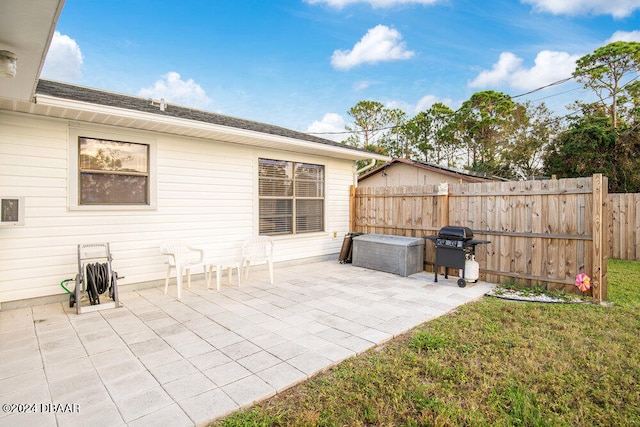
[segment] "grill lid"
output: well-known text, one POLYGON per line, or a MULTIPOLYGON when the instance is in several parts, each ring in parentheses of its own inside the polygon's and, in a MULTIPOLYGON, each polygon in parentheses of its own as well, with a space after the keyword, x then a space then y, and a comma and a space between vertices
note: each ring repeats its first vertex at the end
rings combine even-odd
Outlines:
POLYGON ((440 229, 438 234, 438 238, 444 239, 455 240, 462 240, 464 241, 473 239, 473 232, 470 228, 466 227, 452 226, 445 226, 440 229))

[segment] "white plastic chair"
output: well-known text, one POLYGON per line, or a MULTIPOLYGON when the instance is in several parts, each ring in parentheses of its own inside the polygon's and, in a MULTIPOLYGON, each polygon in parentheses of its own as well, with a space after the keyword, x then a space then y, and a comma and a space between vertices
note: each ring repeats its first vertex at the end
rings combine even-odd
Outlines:
POLYGON ((179 300, 181 297, 182 277, 185 272, 187 276, 187 287, 190 288, 191 284, 191 269, 195 267, 202 267, 207 279, 207 268, 203 261, 205 252, 201 249, 190 247, 185 241, 179 240, 161 242, 160 251, 169 257, 164 293, 167 294, 171 268, 176 270, 177 293, 179 300))
POLYGON ((270 282, 273 285, 273 242, 271 238, 266 236, 254 236, 246 239, 242 248, 242 257, 243 255, 242 269, 245 273, 245 278, 248 278, 249 272, 249 266, 253 263, 266 262, 268 266, 270 282))

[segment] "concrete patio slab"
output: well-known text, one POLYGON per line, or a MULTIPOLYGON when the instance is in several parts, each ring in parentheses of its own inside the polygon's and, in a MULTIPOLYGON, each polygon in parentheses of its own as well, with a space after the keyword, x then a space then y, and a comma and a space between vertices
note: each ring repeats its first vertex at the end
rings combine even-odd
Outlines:
POLYGON ((485 294, 493 285, 478 282, 459 289, 454 278, 433 283, 433 274, 420 273, 407 277, 327 261, 276 268, 274 285, 269 283, 266 271, 255 270, 241 286, 225 284, 220 291, 207 290, 203 280, 195 280, 178 301, 174 284, 166 296, 161 287, 120 293, 122 307, 77 315, 66 303, 55 303, 0 312, 0 399, 4 405, 0 417, 0 426, 136 426, 149 425, 186 426, 201 425, 284 390, 347 358, 354 356, 485 294))

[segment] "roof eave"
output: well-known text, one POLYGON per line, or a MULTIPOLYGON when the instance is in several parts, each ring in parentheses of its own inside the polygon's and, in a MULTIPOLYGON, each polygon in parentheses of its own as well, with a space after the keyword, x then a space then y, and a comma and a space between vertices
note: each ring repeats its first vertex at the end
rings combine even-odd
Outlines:
POLYGON ((50 117, 56 117, 78 121, 125 127, 133 129, 152 131, 259 147, 276 149, 349 160, 361 160, 372 159, 387 161, 389 157, 354 149, 347 146, 327 145, 315 142, 216 124, 182 118, 160 115, 151 113, 56 97, 36 93, 36 104, 40 107, 44 107, 43 114, 50 117))

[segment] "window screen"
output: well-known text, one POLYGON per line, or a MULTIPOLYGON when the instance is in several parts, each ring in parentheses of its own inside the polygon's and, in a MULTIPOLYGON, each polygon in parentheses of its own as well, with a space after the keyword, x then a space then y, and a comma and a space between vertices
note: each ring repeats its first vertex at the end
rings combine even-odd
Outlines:
POLYGON ((311 164, 268 159, 259 159, 259 226, 260 234, 272 235, 277 234, 292 234, 324 231, 324 166, 311 164))

